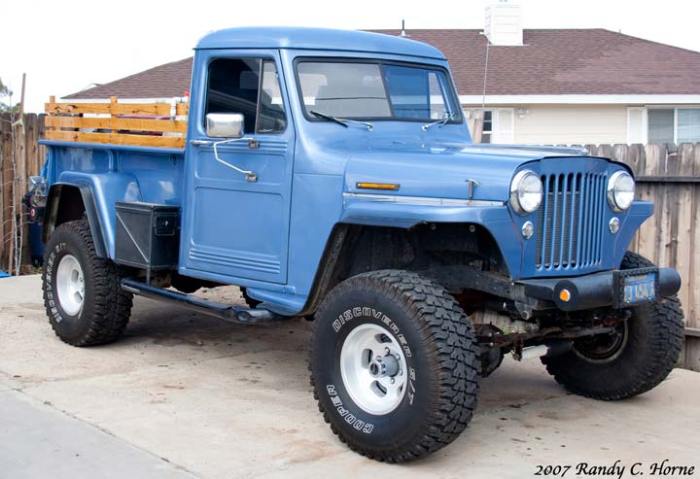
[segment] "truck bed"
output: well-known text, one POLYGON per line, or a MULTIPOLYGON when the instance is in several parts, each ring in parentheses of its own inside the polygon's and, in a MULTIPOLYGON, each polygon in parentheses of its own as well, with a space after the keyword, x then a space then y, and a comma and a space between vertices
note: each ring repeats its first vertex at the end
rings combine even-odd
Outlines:
POLYGON ((184 150, 176 148, 118 145, 95 143, 80 143, 51 140, 41 140, 47 148, 46 178, 49 185, 60 184, 76 185, 80 188, 86 207, 86 214, 96 216, 101 229, 101 235, 105 242, 106 253, 109 257, 114 258, 115 217, 112 205, 119 201, 152 203, 181 206, 184 158, 184 150))

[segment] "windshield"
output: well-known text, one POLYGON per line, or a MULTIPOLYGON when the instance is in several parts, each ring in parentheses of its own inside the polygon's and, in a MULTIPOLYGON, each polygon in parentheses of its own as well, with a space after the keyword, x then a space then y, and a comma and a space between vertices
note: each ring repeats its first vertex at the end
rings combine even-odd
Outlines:
POLYGON ((448 76, 443 69, 390 63, 304 60, 297 63, 297 73, 305 112, 310 119, 323 121, 318 114, 339 118, 373 120, 431 121, 449 119, 449 123, 461 123, 461 112, 455 99, 448 76))

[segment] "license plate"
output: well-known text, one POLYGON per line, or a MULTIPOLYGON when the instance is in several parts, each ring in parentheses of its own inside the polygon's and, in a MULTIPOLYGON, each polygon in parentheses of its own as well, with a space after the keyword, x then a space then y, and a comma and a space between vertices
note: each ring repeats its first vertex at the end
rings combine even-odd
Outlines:
POLYGON ((652 302, 656 300, 657 282, 657 272, 650 272, 650 273, 630 275, 623 278, 623 290, 622 299, 624 304, 629 305, 634 305, 644 303, 652 302))

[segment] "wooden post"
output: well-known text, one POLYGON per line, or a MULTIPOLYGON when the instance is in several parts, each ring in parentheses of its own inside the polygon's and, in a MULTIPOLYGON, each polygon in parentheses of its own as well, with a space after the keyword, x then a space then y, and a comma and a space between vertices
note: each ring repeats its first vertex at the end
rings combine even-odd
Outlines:
POLYGON ((14 228, 13 235, 13 258, 14 274, 19 275, 21 271, 23 252, 23 245, 25 236, 24 231, 25 225, 23 211, 22 201, 26 191, 27 184, 26 165, 27 161, 26 150, 26 134, 24 122, 24 106, 26 86, 26 73, 23 73, 19 109, 16 120, 13 125, 13 160, 14 172, 13 185, 13 221, 14 228))
POLYGON ((4 173, 5 165, 7 159, 5 146, 7 141, 6 137, 7 135, 6 131, 9 124, 5 119, 10 115, 0 115, 0 269, 7 269, 6 254, 7 250, 5 241, 7 228, 6 229, 5 217, 6 205, 8 204, 5 200, 7 188, 5 182, 5 177, 4 173))

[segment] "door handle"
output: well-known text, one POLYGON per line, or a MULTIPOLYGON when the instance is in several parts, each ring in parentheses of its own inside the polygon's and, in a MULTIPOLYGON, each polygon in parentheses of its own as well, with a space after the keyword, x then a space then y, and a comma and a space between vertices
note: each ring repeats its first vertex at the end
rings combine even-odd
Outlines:
POLYGON ((196 146, 212 146, 214 151, 214 157, 217 162, 244 175, 247 182, 257 182, 258 177, 256 173, 250 170, 246 170, 238 167, 224 160, 219 156, 218 147, 220 145, 243 141, 247 141, 249 144, 257 143, 255 139, 241 137, 243 138, 234 138, 220 141, 200 140, 191 140, 190 143, 196 146))

